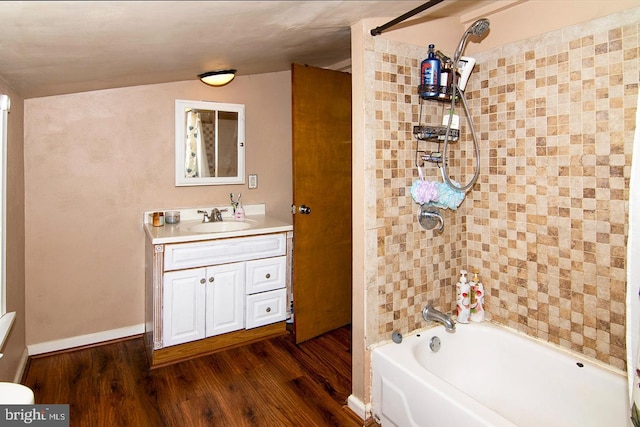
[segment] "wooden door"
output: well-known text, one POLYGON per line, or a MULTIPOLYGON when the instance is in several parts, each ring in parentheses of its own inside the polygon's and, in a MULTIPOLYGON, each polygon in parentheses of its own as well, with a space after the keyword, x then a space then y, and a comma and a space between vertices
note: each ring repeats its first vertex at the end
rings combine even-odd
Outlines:
POLYGON ((295 64, 292 67, 293 176, 293 203, 295 207, 294 225, 293 288, 294 303, 294 334, 298 343, 351 323, 352 244, 351 236, 351 74, 295 64))

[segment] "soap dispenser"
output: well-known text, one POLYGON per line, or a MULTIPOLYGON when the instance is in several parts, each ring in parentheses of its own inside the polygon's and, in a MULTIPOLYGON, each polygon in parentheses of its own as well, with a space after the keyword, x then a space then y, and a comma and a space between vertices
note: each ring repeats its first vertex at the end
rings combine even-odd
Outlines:
POLYGON ((245 213, 241 202, 237 208, 236 208, 234 216, 236 221, 244 221, 245 219, 245 213))
POLYGON ((457 319, 458 323, 469 323, 470 317, 470 285, 467 280, 467 270, 461 270, 460 274, 461 274, 460 278, 456 286, 456 305, 457 319))
POLYGON ((474 269, 474 274, 473 279, 471 283, 471 287, 472 299, 470 309, 470 319, 475 322, 482 322, 485 320, 484 301, 484 289, 483 285, 479 280, 478 275, 478 271, 474 269))

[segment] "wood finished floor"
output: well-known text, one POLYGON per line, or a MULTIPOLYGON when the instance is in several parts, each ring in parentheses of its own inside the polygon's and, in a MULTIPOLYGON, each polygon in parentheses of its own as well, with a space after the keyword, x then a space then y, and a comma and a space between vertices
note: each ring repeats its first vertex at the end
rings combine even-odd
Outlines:
POLYGON ((36 404, 70 403, 70 425, 79 427, 100 426, 154 427, 225 426, 362 426, 361 422, 343 408, 351 391, 351 330, 347 326, 296 346, 290 334, 149 371, 142 337, 89 348, 30 359, 23 383, 34 390, 36 404))

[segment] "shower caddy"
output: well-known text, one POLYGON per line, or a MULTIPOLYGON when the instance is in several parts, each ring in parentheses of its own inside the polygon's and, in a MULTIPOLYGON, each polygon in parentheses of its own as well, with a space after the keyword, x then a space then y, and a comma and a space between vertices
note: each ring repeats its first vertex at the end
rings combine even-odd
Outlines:
MULTIPOLYGON (((448 126, 442 125, 434 125, 422 124, 423 114, 423 100, 430 100, 437 101, 441 103, 450 102, 450 97, 444 98, 436 96, 424 96, 420 95, 420 108, 418 124, 413 127, 413 133, 416 140, 415 161, 417 167, 421 167, 425 161, 435 163, 439 165, 442 161, 441 153, 440 149, 436 152, 433 151, 429 153, 424 150, 420 150, 420 142, 433 141, 441 145, 447 136, 450 141, 457 141, 460 133, 459 129, 450 129, 448 136, 447 133, 448 126)), ((418 86, 418 93, 422 92, 422 84, 418 86)), ((445 107, 443 103, 443 112, 445 107)))
MULTIPOLYGON (((470 111, 464 92, 468 78, 475 64, 475 59, 462 56, 467 39, 470 35, 481 36, 489 29, 489 19, 482 18, 477 20, 465 31, 452 59, 442 56, 447 62, 451 61, 451 93, 445 92, 443 98, 439 94, 435 96, 421 94, 429 92, 418 86, 421 101, 419 121, 418 126, 414 127, 414 134, 416 138, 416 165, 420 173, 422 164, 418 162, 418 157, 422 162, 427 161, 438 163, 444 181, 451 190, 465 193, 472 188, 479 176, 480 164, 480 157, 479 146, 470 111), (459 137, 459 122, 453 130, 453 117, 456 105, 459 101, 462 105, 474 146, 476 163, 475 171, 471 180, 466 185, 461 185, 450 179, 447 169, 447 149, 450 141, 455 142, 459 137), (450 108, 447 113, 448 119, 443 120, 443 126, 424 126, 420 124, 422 117, 422 98, 450 102, 450 108), (436 139, 443 142, 442 152, 428 154, 419 150, 419 141, 431 140, 436 139), (460 76, 456 75, 460 69, 460 76)), ((431 207, 427 207, 422 203, 418 215, 418 219, 421 226, 426 229, 433 229, 437 224, 437 220, 441 224, 438 231, 442 231, 444 221, 440 211, 431 207)))
MULTIPOLYGON (((446 138, 447 139, 454 142, 459 139, 460 129, 451 129, 451 123, 448 125, 441 125, 423 124, 423 106, 426 101, 435 101, 442 104, 442 117, 446 114, 450 115, 449 120, 452 120, 451 114, 453 110, 446 110, 446 103, 451 103, 452 106, 457 105, 459 99, 451 100, 453 94, 448 94, 444 97, 439 95, 433 96, 421 95, 426 92, 423 84, 419 84, 418 90, 420 105, 418 120, 418 124, 413 127, 413 134, 415 138, 415 164, 417 168, 421 168, 427 162, 434 163, 440 168, 442 167, 443 157, 440 149, 446 138), (433 151, 429 152, 425 149, 421 149, 421 143, 436 142, 438 145, 438 151, 433 151)), ((429 204, 421 204, 418 213, 418 221, 423 229, 430 230, 438 227, 436 232, 442 232, 444 228, 444 219, 438 207, 427 205, 429 204)), ((452 73, 454 79, 458 78, 452 73)))
MULTIPOLYGON (((440 168, 444 182, 453 191, 463 192, 462 198, 478 179, 480 166, 480 153, 477 138, 467 102, 464 93, 467 79, 475 64, 475 59, 462 57, 467 40, 469 36, 483 37, 491 24, 487 18, 479 18, 464 33, 452 58, 451 75, 452 88, 449 97, 432 96, 426 95, 424 99, 434 99, 438 101, 450 101, 450 108, 446 126, 422 125, 422 93, 429 93, 429 90, 422 91, 418 88, 421 95, 420 112, 418 125, 413 128, 416 139, 416 164, 422 179, 421 164, 418 160, 437 163, 440 168), (457 141, 459 137, 459 129, 452 129, 452 121, 457 101, 460 101, 466 116, 469 130, 474 144, 476 163, 475 171, 471 180, 465 185, 461 185, 450 179, 447 170, 446 154, 449 141, 457 141), (442 151, 429 153, 419 150, 419 141, 435 140, 443 142, 442 151), (456 74, 461 61, 462 63, 461 79, 459 83, 456 74)), ((420 225, 426 229, 431 229, 440 223, 438 231, 442 231, 444 226, 444 219, 438 208, 421 202, 418 218, 420 225)), ((422 5, 381 26, 375 28, 370 31, 371 36, 376 36, 391 27, 425 10, 438 4, 445 0, 432 0, 422 5)), ((429 59, 433 51, 431 49, 429 59)))

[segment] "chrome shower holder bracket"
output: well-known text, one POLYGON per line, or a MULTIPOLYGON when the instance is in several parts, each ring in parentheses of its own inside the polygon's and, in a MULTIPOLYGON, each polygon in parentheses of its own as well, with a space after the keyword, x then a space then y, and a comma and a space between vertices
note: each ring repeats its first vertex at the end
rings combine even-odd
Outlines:
POLYGON ((421 227, 426 230, 430 230, 435 228, 438 226, 437 232, 440 233, 444 230, 444 219, 442 214, 439 208, 425 204, 421 204, 419 209, 418 216, 418 221, 421 227))

